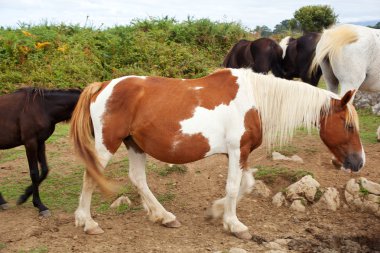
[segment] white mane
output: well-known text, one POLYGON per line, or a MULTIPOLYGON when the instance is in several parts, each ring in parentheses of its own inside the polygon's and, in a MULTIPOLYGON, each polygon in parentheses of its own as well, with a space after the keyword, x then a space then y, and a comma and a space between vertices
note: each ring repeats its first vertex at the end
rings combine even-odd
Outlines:
POLYGON ((297 81, 291 81, 271 76, 254 73, 250 69, 241 70, 241 75, 245 75, 244 79, 253 85, 253 92, 254 102, 260 114, 262 126, 263 140, 269 149, 274 145, 284 145, 292 139, 295 130, 300 127, 304 127, 309 131, 314 127, 318 127, 321 113, 329 113, 330 107, 330 102, 331 98, 340 99, 337 95, 329 91, 317 88, 305 83, 297 81))

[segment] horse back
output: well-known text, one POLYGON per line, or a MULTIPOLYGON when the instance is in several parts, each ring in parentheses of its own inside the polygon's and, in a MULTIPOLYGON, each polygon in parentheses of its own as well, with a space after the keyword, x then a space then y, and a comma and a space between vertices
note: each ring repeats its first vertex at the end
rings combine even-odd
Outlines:
MULTIPOLYGON (((145 152, 160 160, 173 163, 183 163, 197 160, 203 157, 211 150, 207 138, 199 133, 204 129, 213 129, 213 134, 222 133, 224 125, 230 115, 220 112, 217 108, 229 105, 236 96, 239 87, 236 83, 236 77, 232 76, 230 70, 222 70, 216 74, 203 78, 191 80, 174 79, 158 77, 128 77, 114 85, 113 90, 106 102, 106 110, 102 119, 103 129, 103 138, 106 146, 111 147, 115 139, 123 140, 129 137, 145 152), (199 114, 199 118, 193 116, 199 114)), ((98 107, 103 95, 99 94, 94 104, 94 108, 98 107)))

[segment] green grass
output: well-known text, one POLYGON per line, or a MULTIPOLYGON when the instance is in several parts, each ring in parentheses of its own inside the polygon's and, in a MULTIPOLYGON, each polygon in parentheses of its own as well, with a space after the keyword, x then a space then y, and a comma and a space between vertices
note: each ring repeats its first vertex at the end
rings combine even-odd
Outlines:
POLYGON ((26 156, 24 145, 16 148, 4 150, 0 150, 0 164, 3 163, 13 161, 22 157, 26 156))
POLYGON ((148 162, 147 166, 147 170, 150 171, 151 171, 161 176, 167 176, 173 173, 183 174, 187 172, 187 167, 183 165, 171 165, 166 164, 163 166, 159 166, 159 165, 154 163, 148 162))
POLYGON ((6 248, 6 244, 1 242, 0 243, 0 252, 1 250, 6 248))
POLYGON ((255 178, 259 180, 262 180, 267 183, 274 183, 276 179, 280 177, 285 179, 286 180, 291 182, 295 182, 299 180, 303 177, 307 175, 309 175, 313 176, 313 174, 312 173, 305 170, 297 170, 295 171, 284 167, 266 166, 257 166, 258 170, 255 174, 255 178))
POLYGON ((46 142, 47 143, 54 143, 58 141, 60 139, 66 137, 70 136, 69 135, 70 124, 66 123, 58 123, 60 124, 56 124, 55 130, 53 134, 50 136, 46 142))
POLYGON ((359 116, 360 128, 360 136, 363 142, 366 143, 377 143, 376 132, 377 129, 380 125, 380 116, 378 116, 374 115, 370 109, 359 109, 358 112, 359 116))
POLYGON ((279 147, 275 147, 273 150, 273 151, 278 152, 286 156, 290 156, 294 155, 298 153, 298 148, 294 146, 290 145, 286 145, 286 146, 279 147))

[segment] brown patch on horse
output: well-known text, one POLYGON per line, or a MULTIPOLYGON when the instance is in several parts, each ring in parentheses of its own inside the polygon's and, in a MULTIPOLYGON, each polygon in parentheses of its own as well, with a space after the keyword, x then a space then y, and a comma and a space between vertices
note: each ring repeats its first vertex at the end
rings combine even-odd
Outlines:
POLYGON ((110 152, 115 152, 121 143, 126 137, 131 136, 136 143, 143 151, 160 160, 172 163, 185 163, 201 159, 210 149, 207 138, 200 134, 194 134, 190 135, 182 133, 180 122, 193 117, 196 107, 201 107, 211 110, 222 104, 228 105, 236 96, 239 87, 236 81, 236 77, 232 76, 230 70, 222 70, 207 77, 191 80, 186 80, 157 77, 148 77, 144 78, 134 77, 127 78, 116 84, 106 107, 107 113, 103 120, 104 126, 103 136, 104 144, 110 152), (177 99, 172 99, 174 95, 177 99))
POLYGON ((361 154, 362 146, 359 136, 358 119, 355 109, 349 102, 355 91, 348 91, 341 100, 331 99, 331 107, 329 115, 325 115, 321 117, 321 129, 320 134, 321 138, 329 149, 335 156, 339 162, 343 163, 344 162, 343 158, 347 156, 346 152, 361 154), (346 129, 346 131, 342 131, 342 129, 346 129), (352 148, 348 149, 349 145, 352 148))
POLYGON ((255 149, 261 145, 262 141, 262 132, 260 118, 258 111, 253 108, 246 113, 244 121, 245 128, 246 130, 242 136, 240 142, 240 164, 243 169, 247 169, 248 167, 247 162, 249 154, 255 149))

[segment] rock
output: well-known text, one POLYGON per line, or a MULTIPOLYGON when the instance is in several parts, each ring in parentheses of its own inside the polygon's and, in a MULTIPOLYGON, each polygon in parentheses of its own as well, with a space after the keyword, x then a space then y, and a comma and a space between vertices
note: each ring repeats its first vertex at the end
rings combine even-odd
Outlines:
POLYGON ((377 216, 380 216, 380 185, 362 177, 356 180, 354 179, 349 180, 346 186, 345 193, 345 197, 347 204, 351 207, 364 211, 371 213, 377 216))
POLYGON ((255 182, 253 194, 258 196, 261 197, 267 198, 272 195, 272 193, 270 189, 266 186, 264 182, 260 180, 256 180, 255 182))
POLYGON ((264 242, 264 246, 270 249, 275 250, 284 250, 284 248, 279 244, 273 241, 265 243, 264 242))
POLYGON ((278 193, 274 195, 272 199, 272 203, 277 207, 279 207, 285 204, 286 202, 285 196, 284 196, 282 192, 278 192, 278 193))
POLYGON ((121 196, 113 202, 110 207, 112 208, 116 208, 123 204, 126 204, 131 205, 131 203, 130 199, 126 196, 121 196))
POLYGON ((372 107, 372 112, 376 115, 380 116, 380 103, 377 104, 372 107))
POLYGON ((290 209, 291 209, 298 212, 305 212, 306 208, 305 207, 302 203, 302 200, 298 199, 296 200, 294 200, 290 207, 290 209))
POLYGON ((340 206, 340 202, 339 193, 337 189, 332 187, 328 187, 323 194, 319 202, 319 205, 323 204, 322 205, 322 206, 329 210, 336 211, 340 206))
POLYGON ((247 253, 247 251, 243 249, 234 247, 230 249, 229 252, 230 253, 247 253))
POLYGON ((291 160, 291 159, 283 155, 278 152, 272 152, 272 159, 275 160, 291 160))
POLYGON ((357 181, 353 178, 351 179, 347 182, 345 190, 349 193, 354 196, 360 191, 360 187, 358 183, 355 182, 357 181))
POLYGON ((291 200, 299 199, 301 197, 299 196, 304 196, 308 201, 313 202, 314 200, 315 195, 320 185, 316 180, 311 177, 311 175, 307 175, 297 182, 287 187, 286 195, 286 199, 291 200))
POLYGON ((366 179, 366 178, 361 177, 359 180, 360 183, 362 187, 368 191, 368 192, 373 194, 380 195, 380 184, 375 183, 366 179))
POLYGON ((296 162, 303 163, 303 159, 297 155, 293 155, 291 158, 291 160, 296 162))

